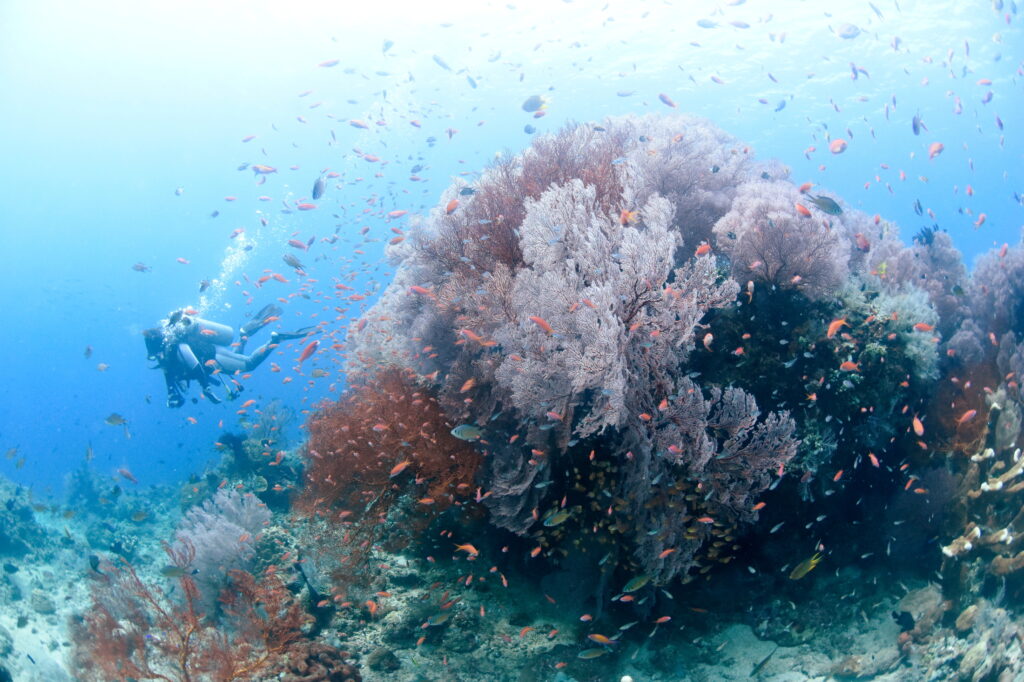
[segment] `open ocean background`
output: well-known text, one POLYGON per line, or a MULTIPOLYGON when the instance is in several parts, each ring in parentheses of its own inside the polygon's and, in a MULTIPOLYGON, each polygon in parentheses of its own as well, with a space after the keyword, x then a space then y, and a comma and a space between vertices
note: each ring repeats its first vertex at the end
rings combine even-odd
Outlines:
MULTIPOLYGON (((0 397, 0 473, 43 494, 59 494, 64 475, 80 465, 90 444, 101 472, 129 466, 142 485, 178 482, 216 457, 212 444, 237 418, 238 402, 167 409, 162 378, 149 368, 140 332, 179 307, 203 304, 197 289, 203 278, 222 282, 207 292, 203 316, 238 327, 248 313, 283 296, 282 330, 327 320, 344 328, 390 280, 382 248, 412 214, 429 211, 454 176, 479 172, 498 153, 517 153, 529 144, 528 124, 539 134, 611 115, 669 111, 659 93, 750 144, 759 158, 776 157, 791 168, 793 182, 809 181, 844 198, 849 205, 899 224, 904 241, 926 225, 947 229, 968 263, 987 249, 1020 240, 1024 160, 1023 42, 1013 1, 979 2, 639 2, 243 3, 8 0, 0 4, 0 245, 5 322, 0 338, 4 385, 0 397), (339 173, 314 211, 281 211, 304 198, 323 169, 339 173), (280 257, 289 252, 301 258, 315 283, 305 289, 280 257), (520 107, 533 94, 550 100, 545 117, 536 119, 520 107), (266 164, 279 169, 260 186, 243 164, 266 164), (338 281, 369 297, 356 303, 333 297, 338 281), (280 272, 292 281, 251 286, 266 271, 280 272), (287 247, 288 238, 317 239, 306 254, 287 247), (115 412, 127 418, 130 435, 103 420, 115 412), (849 140, 845 153, 829 154, 829 137, 849 140), (252 250, 238 252, 234 229, 243 228, 252 250), (915 137, 910 122, 918 112, 928 129, 915 137), (930 143, 943 142, 944 153, 929 161, 930 143), (396 209, 410 211, 401 221, 385 217, 396 209), (370 164, 354 148, 381 160, 370 164), (336 244, 320 242, 337 231, 336 244)), ((256 369, 241 399, 279 400, 298 413, 344 387, 340 359, 321 358, 294 374, 301 342, 287 342, 271 358, 282 370, 256 369), (314 366, 332 373, 310 383, 314 366)))

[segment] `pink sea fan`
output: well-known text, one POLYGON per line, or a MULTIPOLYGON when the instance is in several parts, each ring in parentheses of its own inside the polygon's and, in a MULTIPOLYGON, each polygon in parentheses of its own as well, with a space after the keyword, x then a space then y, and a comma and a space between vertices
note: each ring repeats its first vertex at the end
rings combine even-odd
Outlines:
POLYGON ((714 231, 717 244, 731 259, 733 277, 741 282, 751 280, 800 291, 813 301, 836 291, 847 278, 850 246, 843 229, 837 227, 837 221, 813 208, 807 208, 807 201, 790 182, 758 181, 740 186, 730 211, 715 224, 714 231))
POLYGON ((1013 246, 991 250, 979 258, 976 264, 968 293, 971 315, 983 330, 1000 336, 1009 330, 1024 334, 1024 242, 1013 246))
POLYGON ((958 293, 967 288, 967 273, 958 251, 947 233, 931 229, 925 230, 908 246, 899 241, 893 229, 887 239, 869 254, 870 271, 880 279, 885 290, 893 293, 913 287, 924 290, 939 316, 939 331, 946 337, 951 336, 962 320, 967 316, 966 297, 958 293))

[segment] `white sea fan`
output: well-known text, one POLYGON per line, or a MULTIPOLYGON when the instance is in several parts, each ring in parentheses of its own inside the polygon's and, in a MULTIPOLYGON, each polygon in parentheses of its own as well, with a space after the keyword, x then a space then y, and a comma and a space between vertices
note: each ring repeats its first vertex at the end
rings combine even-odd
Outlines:
POLYGON ((216 609, 218 596, 228 581, 228 570, 245 569, 254 554, 254 545, 259 534, 271 518, 271 511, 252 494, 242 494, 233 490, 222 489, 211 499, 189 510, 181 521, 175 534, 175 549, 181 553, 186 543, 194 547, 194 558, 190 565, 178 567, 193 574, 205 609, 216 609))

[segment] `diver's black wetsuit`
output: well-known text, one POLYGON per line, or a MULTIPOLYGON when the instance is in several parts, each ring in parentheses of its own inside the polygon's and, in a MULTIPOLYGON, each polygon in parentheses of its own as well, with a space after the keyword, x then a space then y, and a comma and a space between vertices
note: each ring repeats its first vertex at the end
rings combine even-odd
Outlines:
POLYGON ((163 369, 167 392, 167 406, 180 408, 184 403, 184 393, 193 379, 199 383, 206 398, 217 404, 222 401, 214 394, 212 386, 223 385, 228 399, 233 399, 243 387, 236 380, 222 378, 217 375, 253 370, 262 363, 280 340, 304 337, 312 328, 307 328, 293 332, 272 332, 270 341, 248 355, 244 355, 244 347, 249 337, 267 324, 269 318, 280 315, 281 309, 269 304, 259 311, 251 320, 241 327, 237 350, 230 350, 235 334, 231 327, 190 315, 183 310, 173 312, 161 327, 148 329, 143 332, 150 359, 157 363, 156 368, 163 369))

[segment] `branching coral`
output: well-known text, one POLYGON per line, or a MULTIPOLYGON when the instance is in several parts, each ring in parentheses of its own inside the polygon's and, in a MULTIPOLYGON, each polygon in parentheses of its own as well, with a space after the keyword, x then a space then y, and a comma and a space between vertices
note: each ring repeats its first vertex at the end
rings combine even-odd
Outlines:
MULTIPOLYGON (((301 628, 307 618, 275 572, 269 571, 257 578, 243 571, 232 571, 230 586, 221 594, 225 611, 217 620, 205 618, 198 589, 191 575, 182 575, 176 580, 181 593, 174 598, 142 580, 131 565, 104 566, 92 590, 93 608, 72 623, 76 674, 82 680, 159 680, 174 682, 252 680, 302 639, 301 628)), ((174 565, 191 565, 193 549, 186 544, 179 549, 165 547, 174 565)))
POLYGON ((350 553, 345 562, 353 569, 383 529, 383 524, 405 495, 416 501, 405 530, 407 534, 428 523, 437 514, 470 496, 480 457, 470 445, 450 434, 453 424, 447 421, 431 391, 409 371, 392 367, 353 387, 336 402, 324 403, 309 419, 307 484, 297 505, 307 513, 343 523, 350 538, 338 551, 350 553))

